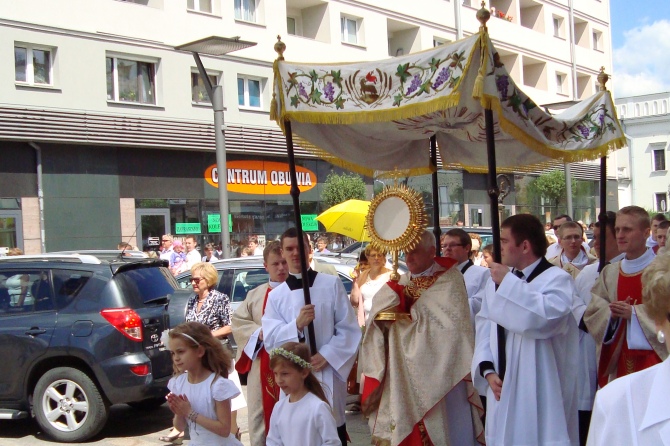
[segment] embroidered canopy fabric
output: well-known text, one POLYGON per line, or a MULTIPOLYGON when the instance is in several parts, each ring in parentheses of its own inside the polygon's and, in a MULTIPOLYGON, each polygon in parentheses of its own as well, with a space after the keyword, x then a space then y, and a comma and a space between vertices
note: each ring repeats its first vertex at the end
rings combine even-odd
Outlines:
POLYGON ((475 172, 487 172, 486 134, 484 108, 493 108, 495 144, 499 171, 535 170, 553 160, 572 162, 598 158, 626 144, 609 91, 601 91, 557 115, 551 115, 535 104, 514 82, 499 58, 486 32, 482 31, 470 37, 426 51, 380 61, 347 64, 313 65, 285 62, 281 56, 274 65, 275 80, 271 115, 285 131, 284 121, 290 121, 296 142, 334 163, 370 176, 383 176, 384 171, 401 170, 410 175, 432 172, 429 160, 429 137, 435 135, 444 168, 461 168, 475 172))

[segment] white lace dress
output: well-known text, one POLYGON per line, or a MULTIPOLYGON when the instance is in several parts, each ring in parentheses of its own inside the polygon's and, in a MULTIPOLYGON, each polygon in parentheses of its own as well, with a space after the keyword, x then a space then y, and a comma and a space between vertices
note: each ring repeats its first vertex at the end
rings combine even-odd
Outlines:
POLYGON ((367 323, 372 304, 373 296, 379 291, 383 285, 389 281, 391 272, 387 272, 378 275, 374 280, 368 275, 366 282, 360 286, 360 289, 363 300, 363 304, 365 319, 366 323, 367 323))

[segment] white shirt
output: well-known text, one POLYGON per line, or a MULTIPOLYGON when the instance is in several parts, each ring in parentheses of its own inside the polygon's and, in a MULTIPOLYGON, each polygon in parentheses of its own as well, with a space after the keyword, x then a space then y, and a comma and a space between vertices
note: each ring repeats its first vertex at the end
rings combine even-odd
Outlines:
MULTIPOLYGON (((223 401, 231 399, 239 395, 240 391, 233 382, 220 376, 214 381, 215 374, 211 373, 206 379, 199 383, 193 384, 188 381, 188 373, 184 373, 170 379, 168 383, 168 389, 176 395, 186 395, 193 409, 202 416, 213 420, 217 420, 215 401, 223 401)), ((226 439, 187 419, 190 437, 189 445, 194 446, 243 446, 231 432, 226 439)))
POLYGON ((198 250, 194 248, 193 250, 187 253, 186 257, 186 261, 188 270, 189 270, 197 263, 201 262, 201 256, 198 250))
POLYGON ((642 446, 660 445, 670 446, 670 406, 667 399, 670 394, 670 360, 667 359, 661 363, 641 371, 614 380, 597 393, 590 426, 587 446, 609 446, 613 445, 642 446))
POLYGON ((309 392, 298 401, 291 403, 288 397, 282 398, 274 407, 271 415, 269 432, 266 441, 266 446, 340 446, 341 442, 338 436, 336 424, 329 405, 310 392, 309 392))

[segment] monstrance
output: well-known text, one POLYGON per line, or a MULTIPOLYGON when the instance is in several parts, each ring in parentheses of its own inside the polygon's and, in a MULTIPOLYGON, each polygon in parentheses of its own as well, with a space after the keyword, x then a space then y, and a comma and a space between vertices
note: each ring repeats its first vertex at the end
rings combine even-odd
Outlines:
MULTIPOLYGON (((400 252, 410 251, 421 241, 421 236, 427 225, 427 219, 422 198, 418 192, 403 185, 394 184, 393 186, 386 186, 381 193, 375 196, 371 202, 366 222, 366 226, 371 240, 370 244, 374 247, 383 249, 392 254, 393 269, 390 280, 398 281, 400 277, 398 273, 398 257, 400 252)), ((394 307, 377 314, 376 320, 386 320, 393 321, 410 316, 404 310, 398 307, 394 307)))

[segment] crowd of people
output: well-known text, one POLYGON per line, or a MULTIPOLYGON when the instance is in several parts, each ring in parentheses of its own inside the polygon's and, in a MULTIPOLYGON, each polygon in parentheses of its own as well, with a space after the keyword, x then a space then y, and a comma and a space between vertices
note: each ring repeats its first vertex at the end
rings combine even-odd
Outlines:
POLYGON ((557 241, 551 251, 544 224, 534 216, 519 213, 501 223, 499 263, 491 248, 459 227, 447 231, 438 241, 442 256, 436 256, 437 241, 432 233, 425 230, 418 245, 404 255, 409 272, 391 282, 384 249, 368 246, 363 253, 350 297, 337 277, 317 269, 312 257, 320 247, 304 236, 307 271, 301 269, 298 233, 292 228, 264 247, 263 257, 270 281, 250 292, 243 304, 231 315, 229 298, 207 287, 207 261, 191 266, 195 292, 187 311, 187 323, 168 334, 176 371, 168 401, 175 416, 175 433, 189 427, 192 445, 237 444, 234 416, 240 386, 234 380, 234 371, 247 374, 247 400, 251 445, 346 445, 345 402, 348 393, 359 392, 361 408, 368 420, 372 445, 559 445, 664 444, 670 441, 670 412, 664 398, 670 388, 668 349, 670 342, 670 256, 664 248, 669 224, 662 214, 651 218, 643 208, 629 206, 608 214, 605 227, 594 224, 595 247, 584 243, 584 227, 564 214, 551 222, 557 241), (219 341, 232 333, 238 344, 236 361, 219 341), (599 272, 600 233, 605 232, 605 267, 599 272), (310 292, 312 303, 304 304, 303 280, 310 292))
MULTIPOLYGON (((164 234, 160 240, 160 247, 157 251, 147 250, 146 254, 152 257, 158 257, 169 262, 169 270, 176 276, 191 269, 197 262, 212 262, 223 258, 222 247, 213 243, 206 243, 202 248, 202 255, 198 247, 198 243, 196 235, 188 235, 182 239, 176 239, 172 234, 164 234)), ((236 242, 231 252, 232 257, 263 256, 263 247, 260 236, 250 235, 247 239, 246 243, 236 242)), ((315 254, 325 254, 330 253, 328 247, 334 250, 344 247, 342 237, 338 236, 332 238, 314 233, 314 241, 310 240, 315 254)), ((116 248, 120 250, 138 250, 127 242, 120 242, 116 248)))

